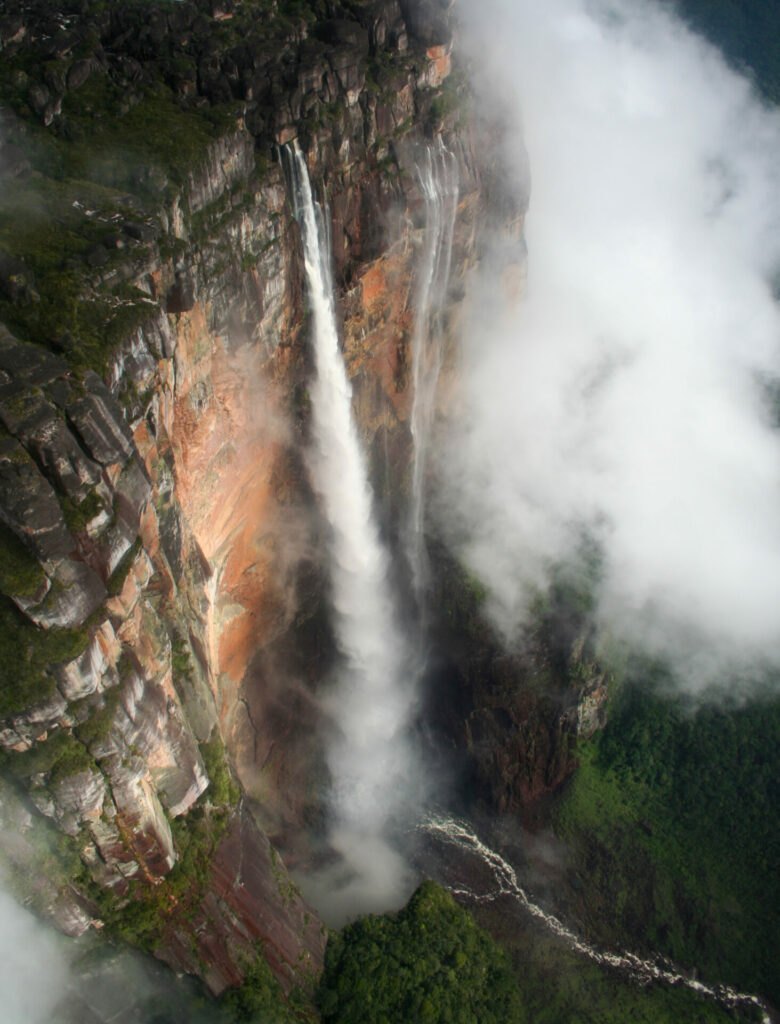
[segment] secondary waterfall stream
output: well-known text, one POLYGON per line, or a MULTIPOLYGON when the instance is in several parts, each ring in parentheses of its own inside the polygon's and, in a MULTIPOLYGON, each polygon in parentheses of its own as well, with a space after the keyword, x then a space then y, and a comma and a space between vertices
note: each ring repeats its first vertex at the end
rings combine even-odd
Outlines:
POLYGON ((413 688, 409 654, 388 577, 388 557, 375 521, 366 465, 352 413, 352 393, 339 345, 330 268, 331 257, 324 213, 315 202, 304 157, 297 145, 282 150, 296 216, 301 230, 316 373, 311 383, 312 443, 308 458, 310 475, 330 528, 329 556, 335 633, 342 656, 331 698, 331 715, 336 733, 328 744, 327 757, 331 775, 331 841, 353 871, 353 910, 384 908, 400 895, 397 889, 406 868, 386 841, 387 826, 407 796, 414 759, 405 735, 413 688))
POLYGON ((504 897, 514 900, 529 914, 538 920, 572 949, 599 965, 624 971, 640 984, 658 981, 674 985, 682 985, 729 1008, 752 1006, 761 1012, 763 1024, 771 1024, 770 1014, 761 999, 753 995, 739 992, 727 985, 708 985, 681 972, 679 968, 663 957, 657 956, 652 959, 644 959, 631 952, 614 953, 601 950, 582 939, 556 917, 533 903, 519 882, 515 870, 501 855, 481 841, 468 824, 462 821, 433 814, 419 824, 418 830, 441 842, 452 845, 476 857, 489 871, 496 885, 488 892, 476 892, 468 888, 455 885, 447 886, 452 893, 474 903, 490 903, 504 897))
POLYGON ((439 136, 436 144, 426 148, 416 169, 425 204, 425 234, 422 261, 419 272, 415 302, 415 323, 412 342, 413 403, 411 417, 411 430, 413 441, 412 482, 407 534, 407 553, 415 596, 422 616, 424 612, 424 592, 427 581, 427 561, 424 538, 425 496, 425 479, 436 389, 442 364, 443 334, 442 311, 450 273, 452 246, 459 191, 457 161, 439 136))

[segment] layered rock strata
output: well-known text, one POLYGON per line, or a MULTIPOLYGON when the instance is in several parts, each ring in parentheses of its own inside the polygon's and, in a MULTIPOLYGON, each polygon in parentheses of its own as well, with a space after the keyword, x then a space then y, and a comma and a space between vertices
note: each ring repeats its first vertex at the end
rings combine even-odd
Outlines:
MULTIPOLYGON (((176 969, 201 975, 214 993, 240 981, 247 961, 261 948, 283 986, 310 985, 323 961, 324 931, 295 888, 268 836, 294 860, 306 853, 299 837, 321 819, 326 785, 318 689, 335 653, 328 615, 323 530, 306 478, 310 367, 299 236, 275 150, 297 137, 331 221, 338 309, 357 419, 367 449, 382 528, 392 543, 403 514, 411 449, 409 377, 416 267, 425 223, 416 167, 427 136, 441 132, 458 160, 460 191, 445 317, 450 342, 438 393, 443 407, 458 390, 454 342, 470 270, 480 254, 479 226, 499 219, 514 240, 505 274, 520 279, 522 207, 474 156, 491 150, 462 124, 463 85, 453 67, 448 5, 387 0, 349 4, 185 3, 66 6, 54 16, 46 3, 7 4, 0 22, 3 57, 0 176, 26 218, 26 237, 8 205, 0 217, 0 501, 2 676, 0 699, 4 826, 0 846, 22 896, 71 935, 105 925, 150 949, 176 969), (25 868, 35 863, 41 881, 31 886, 25 868)), ((572 770, 571 737, 599 720, 598 684, 542 695, 529 670, 476 643, 457 624, 439 631, 453 669, 435 700, 445 742, 465 753, 482 799, 501 809, 531 804, 572 770)), ((444 574, 436 603, 445 612, 461 585, 444 574)))
MULTIPOLYGON (((282 26, 258 3, 255 28, 231 34, 250 4, 217 11, 196 3, 104 9, 86 4, 52 18, 45 4, 9 11, 0 23, 0 37, 13 74, 5 86, 5 149, 22 154, 2 167, 22 199, 51 187, 55 206, 65 191, 77 248, 53 272, 40 252, 11 239, 0 273, 0 309, 9 325, 0 332, 0 536, 8 565, 3 577, 3 648, 20 659, 19 672, 5 671, 0 735, 5 777, 3 852, 25 897, 71 935, 108 923, 180 969, 201 975, 215 993, 236 982, 259 943, 284 988, 317 975, 325 938, 260 826, 283 840, 319 812, 323 779, 314 733, 320 719, 316 692, 333 647, 325 609, 320 522, 314 512, 302 455, 307 441, 309 368, 299 239, 273 148, 297 136, 306 150, 313 179, 330 207, 347 360, 360 422, 378 480, 397 506, 409 453, 407 372, 415 259, 423 231, 414 164, 426 130, 447 129, 433 103, 450 71, 450 36, 435 40, 409 25, 396 0, 335 9, 326 21, 293 16, 282 26), (163 92, 200 131, 205 110, 220 111, 189 167, 142 164, 130 173, 138 194, 82 188, 35 165, 43 131, 75 159, 82 115, 100 118, 102 101, 127 121, 147 108, 164 113, 163 92), (65 299, 106 318, 88 335, 79 333, 85 316, 44 320, 55 277, 65 273, 76 290, 65 299), (59 842, 66 835, 66 867, 33 892, 23 882, 25 859, 59 842), (194 842, 208 865, 206 879, 193 872, 194 842), (32 70, 26 55, 47 57, 42 77, 32 70)), ((479 181, 468 137, 452 136, 465 185, 455 254, 458 276, 474 260, 479 181)))

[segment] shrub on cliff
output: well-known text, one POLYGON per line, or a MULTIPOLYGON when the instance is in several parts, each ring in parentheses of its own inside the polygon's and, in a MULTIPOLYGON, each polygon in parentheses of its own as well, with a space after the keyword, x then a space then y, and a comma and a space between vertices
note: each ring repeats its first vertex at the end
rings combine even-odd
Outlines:
POLYGON ((275 978, 263 954, 262 944, 258 944, 256 958, 246 965, 243 983, 238 987, 229 990, 222 999, 222 1006, 227 1010, 230 1020, 239 1024, 296 1024, 297 1018, 285 1003, 279 983, 275 978))
POLYGON ((406 1024, 410 1021, 461 1024, 516 1024, 528 1020, 508 957, 443 888, 430 881, 420 886, 404 909, 393 915, 371 915, 348 926, 329 940, 318 1000, 324 1024, 406 1024))

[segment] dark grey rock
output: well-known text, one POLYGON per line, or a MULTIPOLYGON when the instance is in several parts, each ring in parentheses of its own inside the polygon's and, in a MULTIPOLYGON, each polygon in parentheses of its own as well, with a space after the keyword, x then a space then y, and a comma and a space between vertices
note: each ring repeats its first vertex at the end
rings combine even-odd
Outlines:
POLYGON ((49 90, 46 86, 41 83, 34 83, 30 88, 28 92, 27 99, 30 107, 37 116, 42 115, 51 97, 49 90))
POLYGON ((401 0, 401 7, 410 35, 427 46, 444 45, 450 42, 452 38, 452 30, 450 18, 450 11, 453 0, 401 0))
POLYGON ((108 249, 102 244, 96 244, 87 251, 85 255, 85 260, 90 267, 97 268, 106 264, 109 257, 108 249))
POLYGON ((62 511, 53 489, 30 457, 17 442, 8 441, 0 449, 0 518, 29 548, 41 562, 65 557, 75 546, 73 539, 67 528, 62 511))
POLYGON ((62 97, 55 97, 48 102, 44 110, 42 117, 44 126, 49 126, 57 116, 61 113, 62 105, 62 97))
POLYGON ((355 8, 355 16, 368 31, 371 50, 374 54, 380 50, 385 49, 405 51, 408 44, 407 33, 400 6, 399 0, 376 0, 355 8))
POLYGON ((183 570, 183 550, 182 545, 183 533, 181 519, 177 504, 171 503, 158 509, 158 518, 161 546, 174 578, 178 582, 181 578, 183 570))
POLYGON ((85 448, 96 461, 103 465, 126 462, 135 450, 133 439, 120 407, 98 375, 88 370, 84 377, 86 393, 83 397, 71 402, 67 407, 67 414, 85 448))
POLYGON ((191 310, 195 305, 196 301, 195 282, 189 274, 178 273, 174 284, 170 288, 166 297, 166 308, 168 313, 177 314, 191 310))
POLYGON ((66 80, 67 70, 64 66, 64 61, 62 67, 51 66, 44 69, 43 78, 45 83, 52 93, 60 95, 64 93, 66 89, 66 80))
POLYGON ((133 457, 124 467, 115 488, 118 517, 131 524, 131 541, 135 539, 141 514, 152 493, 152 485, 145 468, 139 457, 133 457))
POLYGON ((127 222, 122 226, 122 230, 129 236, 140 242, 145 243, 153 242, 159 233, 159 227, 152 224, 140 222, 127 222))
POLYGON ((51 343, 58 351, 65 352, 70 352, 75 351, 77 344, 70 332, 66 331, 52 339, 51 343))
POLYGON ((85 491, 95 485, 101 476, 100 467, 87 456, 67 427, 63 417, 45 399, 40 393, 28 392, 23 399, 5 406, 0 400, 0 416, 8 429, 19 439, 38 464, 55 487, 75 499, 83 498, 85 491), (20 416, 13 410, 19 410, 20 416))
POLYGON ((77 60, 70 68, 67 74, 67 87, 69 91, 74 91, 84 84, 89 78, 92 71, 92 63, 88 60, 77 60))
POLYGON ((53 573, 53 584, 42 603, 35 607, 25 609, 27 615, 37 624, 46 628, 79 628, 100 607, 106 596, 106 590, 102 580, 92 568, 82 561, 75 559, 66 559, 59 563, 53 573))
POLYGON ((47 386, 46 392, 50 399, 59 409, 63 410, 72 396, 72 391, 68 382, 59 378, 47 386))
POLYGON ((38 346, 18 341, 0 324, 0 370, 5 370, 16 380, 26 385, 41 386, 65 375, 68 371, 67 363, 59 357, 38 346))
POLYGON ((36 294, 34 290, 35 277, 32 271, 21 261, 12 257, 4 252, 0 251, 0 292, 16 304, 33 300, 36 294))

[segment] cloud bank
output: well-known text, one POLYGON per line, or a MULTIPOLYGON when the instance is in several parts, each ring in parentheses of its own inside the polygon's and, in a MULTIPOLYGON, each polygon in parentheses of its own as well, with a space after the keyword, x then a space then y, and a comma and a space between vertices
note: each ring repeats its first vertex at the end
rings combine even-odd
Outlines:
POLYGON ((502 292, 497 275, 488 271, 474 284, 472 313, 463 342, 463 411, 440 454, 439 516, 446 533, 490 589, 490 612, 508 642, 517 637, 533 599, 555 563, 572 558, 584 529, 600 542, 604 559, 598 606, 602 626, 657 653, 676 654, 691 684, 710 681, 729 664, 777 659, 780 652, 780 450, 765 387, 780 374, 780 314, 770 286, 780 267, 780 116, 759 103, 746 80, 728 69, 720 55, 655 4, 636 1, 486 0, 462 4, 463 42, 474 60, 481 103, 500 104, 507 118, 506 159, 522 189, 527 157, 532 183, 525 231, 528 255, 526 295, 514 306, 502 292))
POLYGON ((67 965, 58 940, 53 933, 42 926, 6 893, 0 889, 0 989, 3 1001, 2 1019, 7 1024, 36 1024, 51 1020, 51 1013, 65 989, 67 980, 67 965))

